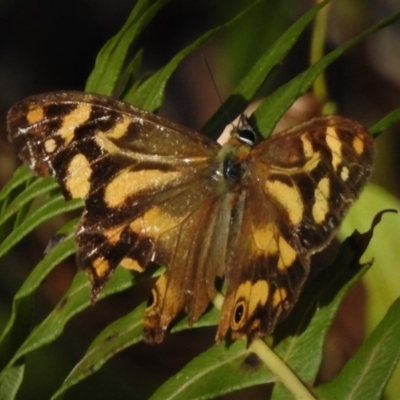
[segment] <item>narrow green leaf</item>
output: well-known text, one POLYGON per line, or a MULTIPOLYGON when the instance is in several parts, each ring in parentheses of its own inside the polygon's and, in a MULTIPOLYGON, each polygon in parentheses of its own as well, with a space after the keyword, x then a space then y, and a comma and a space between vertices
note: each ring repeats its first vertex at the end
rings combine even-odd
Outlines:
POLYGON ((132 45, 142 31, 152 20, 157 12, 170 1, 168 0, 160 0, 156 1, 146 0, 140 0, 135 6, 126 23, 116 35, 107 42, 99 53, 96 60, 95 67, 88 79, 85 91, 94 92, 106 95, 112 95, 116 88, 123 69, 127 54, 132 45))
POLYGON ((373 127, 370 127, 369 131, 372 135, 377 136, 390 127, 400 121, 400 108, 394 110, 388 114, 383 118, 372 126, 373 127))
POLYGON ((10 181, 8 181, 0 191, 0 202, 2 202, 10 197, 11 193, 17 188, 26 184, 30 180, 32 179, 32 174, 26 165, 22 165, 15 171, 13 176, 10 181))
POLYGON ((123 98, 130 103, 137 105, 149 111, 154 111, 160 107, 164 99, 165 87, 170 77, 181 61, 194 51, 203 45, 208 42, 218 34, 228 29, 238 22, 251 10, 263 0, 257 0, 225 24, 214 28, 207 32, 173 57, 171 61, 159 71, 153 75, 137 89, 129 90, 123 98))
MULTIPOLYGON (((35 292, 50 272, 65 258, 74 253, 75 249, 73 234, 71 234, 67 237, 55 247, 49 251, 43 259, 32 271, 19 290, 14 297, 12 312, 10 318, 1 335, 0 340, 0 369, 8 363, 11 358, 27 337, 31 331, 31 325, 35 292)), ((70 223, 63 229, 71 229, 74 224, 70 223)))
MULTIPOLYGON (((66 293, 58 304, 42 323, 36 326, 8 364, 9 369, 17 360, 35 350, 54 341, 60 336, 64 329, 67 322, 74 316, 86 308, 91 304, 90 299, 90 284, 88 276, 84 273, 78 273, 66 293)), ((102 298, 126 289, 134 283, 132 272, 121 268, 116 270, 112 278, 101 292, 98 298, 102 298)))
POLYGON ((374 25, 357 36, 337 48, 321 59, 305 71, 297 76, 285 85, 283 85, 263 101, 256 111, 255 115, 259 129, 263 136, 268 137, 272 132, 276 124, 293 103, 298 98, 308 90, 316 78, 320 75, 323 70, 346 51, 365 38, 378 30, 383 28, 392 23, 400 18, 400 12, 398 12, 374 25))
POLYGON ((250 385, 274 381, 274 377, 265 366, 246 349, 245 340, 243 339, 233 343, 229 348, 215 345, 201 354, 184 367, 180 372, 172 377, 151 396, 151 400, 181 400, 192 399, 194 400, 215 398, 220 395, 234 391, 250 385))
MULTIPOLYGON (((143 320, 145 305, 144 303, 130 313, 109 325, 106 329, 99 334, 90 346, 86 354, 76 366, 64 382, 62 386, 53 397, 54 400, 63 394, 66 390, 100 369, 105 363, 109 359, 130 346, 142 340, 143 320)), ((194 324, 192 328, 216 325, 219 317, 219 311, 214 308, 194 324)), ((185 318, 175 325, 171 332, 174 333, 190 328, 185 318)), ((157 275, 161 272, 157 270, 157 275)))
POLYGON ((15 296, 15 299, 21 298, 30 294, 37 290, 44 280, 53 269, 69 256, 75 253, 75 227, 78 220, 74 220, 69 222, 63 230, 68 229, 68 233, 66 237, 61 240, 57 245, 50 250, 36 266, 25 280, 15 296))
MULTIPOLYGON (((58 185, 54 179, 50 177, 39 179, 34 180, 26 189, 13 199, 13 200, 3 211, 0 217, 0 224, 2 224, 6 221, 13 215, 18 212, 21 208, 28 204, 34 199, 58 187, 58 185)), ((32 176, 30 173, 30 179, 32 176)))
POLYGON ((143 49, 139 49, 133 57, 128 63, 124 70, 119 79, 119 86, 121 87, 122 97, 123 98, 124 90, 135 90, 134 88, 140 87, 140 69, 142 64, 143 54, 143 49))
MULTIPOLYGON (((343 299, 351 288, 366 272, 370 268, 370 264, 366 264, 361 270, 353 267, 354 253, 349 242, 345 242, 341 247, 338 258, 326 273, 322 273, 316 280, 306 287, 298 303, 289 318, 277 330, 274 336, 278 336, 286 329, 290 330, 295 325, 300 331, 315 309, 315 313, 304 332, 291 335, 280 343, 275 350, 282 360, 287 363, 290 367, 302 381, 312 385, 317 375, 323 354, 323 347, 326 334, 332 323, 343 299), (292 321, 297 319, 297 323, 292 321)), ((292 396, 284 386, 278 382, 274 389, 272 399, 291 400, 292 396)))
MULTIPOLYGON (((389 308, 399 295, 400 291, 399 269, 400 251, 400 214, 391 214, 384 217, 383 221, 375 230, 373 240, 363 256, 363 260, 374 260, 374 265, 362 280, 366 292, 365 317, 366 321, 366 335, 370 334, 383 319, 389 308)), ((357 226, 361 230, 365 230, 370 222, 365 217, 366 213, 373 215, 379 211, 388 208, 400 211, 400 200, 379 186, 370 183, 365 189, 361 196, 351 209, 340 230, 340 237, 345 237, 357 226)), ((400 365, 398 365, 385 391, 385 395, 388 399, 397 397, 400 379, 400 365)))
POLYGON ((15 299, 13 303, 13 307, 11 316, 0 337, 0 371, 6 366, 19 347, 24 341, 29 334, 32 328, 32 321, 34 301, 33 293, 20 299, 15 299))
POLYGON ((0 400, 13 400, 16 398, 17 392, 22 382, 24 374, 25 368, 25 364, 19 364, 10 369, 7 374, 3 376, 0 380, 0 400))
POLYGON ((223 107, 218 110, 207 123, 203 130, 204 133, 217 139, 227 124, 227 115, 234 117, 243 112, 250 102, 273 68, 277 66, 293 46, 303 31, 314 18, 318 11, 327 4, 327 0, 315 6, 290 26, 260 58, 254 65, 224 103, 223 107))
POLYGON ((52 396, 52 400, 58 399, 71 387, 95 372, 103 366, 109 358, 131 345, 136 343, 142 340, 142 333, 143 327, 142 323, 145 308, 145 304, 141 304, 128 314, 109 325, 93 342, 85 355, 75 367, 63 383, 56 393, 52 396))
MULTIPOLYGON (((287 362, 301 380, 312 385, 315 380, 322 359, 324 339, 329 328, 344 297, 350 289, 365 273, 371 265, 371 261, 360 269, 356 267, 359 259, 365 251, 370 242, 377 224, 380 222, 383 212, 379 212, 374 218, 369 229, 365 233, 361 234, 355 231, 352 236, 345 240, 340 247, 337 258, 332 266, 320 273, 314 281, 304 289, 303 293, 288 319, 276 330, 274 337, 278 340, 285 335, 285 331, 290 332, 291 326, 295 326, 299 329, 304 326, 313 308, 317 310, 315 314, 307 328, 305 334, 299 335, 293 334, 277 345, 276 350, 283 360, 287 362), (292 320, 298 319, 297 323, 292 320)), ((273 393, 276 399, 291 399, 291 394, 278 382, 273 393)))
POLYGON ((316 389, 316 393, 321 399, 328 400, 339 400, 343 399, 352 400, 367 400, 381 399, 383 391, 392 373, 400 358, 400 348, 399 344, 400 332, 400 298, 398 298, 389 309, 385 317, 379 325, 362 345, 358 351, 348 362, 334 380, 316 389))
POLYGON ((61 194, 54 197, 34 211, 17 227, 9 235, 0 245, 0 258, 12 247, 35 228, 45 221, 53 217, 69 211, 74 210, 82 206, 82 200, 74 200, 66 201, 61 194))

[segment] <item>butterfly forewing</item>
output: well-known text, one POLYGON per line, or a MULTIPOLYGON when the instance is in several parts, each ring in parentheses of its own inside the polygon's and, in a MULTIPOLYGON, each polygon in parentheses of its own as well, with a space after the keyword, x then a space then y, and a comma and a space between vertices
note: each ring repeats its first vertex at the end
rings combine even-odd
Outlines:
MULTIPOLYGON (((168 251, 164 248, 160 250, 160 257, 154 257, 155 241, 164 231, 171 230, 201 203, 198 194, 208 185, 199 184, 212 174, 212 161, 220 147, 217 143, 168 121, 127 104, 107 97, 75 92, 63 92, 34 96, 19 103, 10 110, 8 117, 10 135, 20 149, 20 156, 40 175, 52 174, 57 179, 67 198, 84 198, 86 203, 86 210, 77 230, 78 258, 81 267, 88 270, 92 278, 95 293, 99 290, 113 269, 120 263, 133 269, 142 270, 150 260, 163 261, 162 255, 168 251)), ((205 193, 209 196, 211 190, 206 188, 205 193)))
POLYGON ((310 255, 328 244, 348 208, 359 194, 371 172, 373 146, 372 139, 358 123, 339 117, 318 118, 284 132, 276 134, 252 148, 252 143, 241 142, 236 135, 223 147, 197 133, 125 103, 107 97, 75 92, 61 92, 32 97, 15 105, 7 115, 10 137, 16 142, 21 157, 40 175, 54 175, 67 198, 84 198, 85 210, 76 232, 78 265, 89 273, 93 285, 92 296, 96 295, 118 265, 142 272, 150 262, 167 265, 167 272, 155 283, 144 320, 144 336, 149 341, 160 342, 174 318, 184 309, 188 314, 190 324, 199 318, 216 292, 215 283, 218 277, 225 278, 226 296, 217 333, 217 341, 222 340, 230 330, 233 340, 245 334, 250 338, 271 333, 276 323, 294 304, 308 274, 310 255))

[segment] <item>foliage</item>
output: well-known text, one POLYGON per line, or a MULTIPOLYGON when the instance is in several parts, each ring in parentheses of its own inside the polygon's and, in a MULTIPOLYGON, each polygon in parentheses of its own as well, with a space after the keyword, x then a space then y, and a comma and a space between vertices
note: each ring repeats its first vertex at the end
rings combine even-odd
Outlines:
MULTIPOLYGON (((309 283, 290 317, 278 327, 272 338, 272 347, 277 365, 288 365, 295 375, 284 369, 279 372, 268 367, 268 349, 263 342, 257 342, 248 348, 244 340, 240 340, 228 347, 214 345, 197 356, 176 374, 153 392, 152 399, 192 399, 211 398, 240 389, 264 383, 275 383, 271 398, 290 398, 304 390, 309 398, 379 398, 400 356, 397 339, 400 333, 400 300, 395 302, 379 325, 335 380, 319 387, 314 386, 322 358, 324 339, 343 298, 372 264, 367 262, 360 266, 357 261, 372 236, 374 225, 363 234, 355 234, 343 242, 333 265, 309 283), (256 352, 266 364, 254 359, 251 352, 256 352), (293 382, 298 384, 298 392, 293 387, 293 382)), ((74 252, 73 232, 76 221, 71 221, 60 231, 64 239, 48 251, 41 262, 36 266, 15 295, 10 318, 0 336, 0 399, 15 399, 26 372, 26 357, 60 338, 68 322, 90 306, 89 282, 85 274, 79 273, 56 307, 40 322, 31 327, 35 294, 42 282, 59 263, 74 252)), ((129 77, 130 86, 123 90, 125 100, 152 111, 157 110, 163 102, 166 84, 182 59, 224 30, 234 28, 248 12, 259 6, 260 1, 256 1, 229 21, 207 32, 172 58, 170 62, 143 82, 131 82, 140 68, 141 50, 126 64, 126 58, 132 45, 167 1, 139 0, 121 31, 106 44, 99 54, 94 68, 87 83, 86 90, 106 94, 116 93, 121 77, 129 77)), ((59 193, 53 179, 33 179, 27 168, 21 167, 0 193, 1 210, 0 225, 4 239, 0 246, 0 256, 4 256, 20 241, 42 222, 61 214, 81 207, 81 201, 66 202, 59 193), (46 200, 39 204, 33 200, 39 196, 46 200)), ((313 8, 297 21, 264 52, 205 127, 204 132, 215 138, 225 125, 226 113, 233 115, 242 112, 244 107, 253 97, 273 68, 280 62, 326 2, 313 8)), ((143 304, 126 315, 116 320, 100 332, 51 398, 59 399, 73 386, 95 373, 119 352, 141 341, 143 304)), ((307 91, 324 69, 344 52, 365 37, 399 18, 397 13, 332 51, 309 68, 278 89, 262 103, 255 114, 260 131, 267 137, 281 116, 287 111, 294 101, 307 91)), ((121 269, 117 271, 99 297, 104 298, 138 284, 141 278, 121 269)), ((400 119, 400 110, 396 110, 372 127, 372 133, 377 134, 400 119)), ((193 328, 215 325, 218 319, 218 310, 213 308, 197 322, 193 328)), ((172 333, 190 328, 184 320, 173 327, 172 333)))

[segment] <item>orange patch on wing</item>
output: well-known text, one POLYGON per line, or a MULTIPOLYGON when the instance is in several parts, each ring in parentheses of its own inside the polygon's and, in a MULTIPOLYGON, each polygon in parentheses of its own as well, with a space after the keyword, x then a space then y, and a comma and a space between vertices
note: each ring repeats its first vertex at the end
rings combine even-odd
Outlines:
POLYGON ((75 109, 69 114, 64 117, 63 120, 62 126, 59 131, 60 136, 63 138, 65 145, 69 144, 73 140, 76 127, 85 122, 90 118, 90 114, 92 109, 91 105, 82 103, 78 105, 76 109, 75 109))
POLYGON ((166 172, 152 168, 152 170, 124 171, 115 177, 106 187, 104 199, 109 208, 122 206, 127 198, 143 191, 157 187, 161 191, 166 185, 179 177, 180 173, 176 172, 166 172))
POLYGON ((103 279, 110 271, 110 266, 107 260, 103 257, 98 257, 92 262, 92 266, 96 272, 97 276, 101 279, 103 279))
POLYGON ((352 145, 357 154, 360 155, 363 153, 364 149, 364 143, 362 139, 359 136, 355 136, 353 140, 353 141, 352 145))
POLYGON ((290 222, 294 225, 298 225, 302 221, 304 210, 304 206, 300 192, 296 186, 290 186, 278 180, 270 180, 266 179, 265 186, 266 193, 274 197, 285 210, 289 218, 290 222))
POLYGON ((65 182, 65 185, 72 198, 85 198, 89 194, 90 188, 90 178, 92 171, 90 163, 86 157, 82 154, 77 154, 70 162, 68 166, 68 176, 65 182))
POLYGON ((144 270, 145 269, 141 267, 137 261, 133 259, 128 257, 124 257, 120 263, 121 266, 127 269, 136 271, 137 272, 143 272, 144 270))
POLYGON ((26 116, 27 120, 29 124, 34 124, 43 120, 44 118, 44 111, 42 107, 38 106, 32 106, 29 110, 26 116))
POLYGON ((142 216, 134 221, 130 225, 130 229, 134 232, 143 234, 149 236, 153 237, 157 237, 161 234, 164 233, 173 228, 181 222, 186 216, 185 214, 178 218, 174 218, 173 216, 166 212, 160 207, 155 206, 149 210, 142 216))
POLYGON ((297 254, 293 247, 289 245, 289 244, 281 235, 279 238, 279 255, 278 268, 282 271, 283 271, 292 266, 297 257, 297 254))

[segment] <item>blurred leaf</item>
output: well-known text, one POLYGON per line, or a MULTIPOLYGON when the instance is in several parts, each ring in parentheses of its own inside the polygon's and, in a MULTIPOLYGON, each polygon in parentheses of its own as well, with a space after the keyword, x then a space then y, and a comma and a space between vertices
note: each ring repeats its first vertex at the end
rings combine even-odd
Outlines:
POLYGON ((289 82, 283 85, 263 101, 254 113, 257 121, 258 127, 264 137, 268 137, 272 132, 276 124, 296 100, 308 90, 316 78, 320 75, 323 70, 345 52, 366 37, 379 30, 396 21, 400 18, 400 11, 374 25, 360 34, 340 46, 325 56, 305 71, 294 78, 289 82))
MULTIPOLYGON (((366 275, 363 280, 366 291, 366 313, 367 333, 371 333, 384 316, 388 309, 398 296, 400 292, 399 268, 400 252, 400 214, 386 215, 375 231, 373 240, 364 255, 362 260, 369 260, 374 259, 374 266, 366 275)), ((346 237, 355 225, 360 230, 366 229, 368 225, 368 219, 366 215, 373 215, 383 209, 391 208, 400 211, 400 201, 381 187, 371 183, 366 188, 357 202, 353 205, 340 230, 340 238, 346 237)), ((387 394, 392 393, 392 398, 396 398, 398 393, 400 377, 400 366, 398 366, 388 387, 387 394)))
POLYGON ((10 369, 7 374, 3 376, 0 380, 0 400, 13 400, 16 398, 17 392, 22 382, 24 374, 25 368, 25 364, 19 364, 10 369))
MULTIPOLYGON (((115 321, 106 327, 96 338, 90 346, 86 354, 74 368, 66 379, 61 387, 53 397, 53 399, 59 398, 67 389, 78 383, 83 379, 94 373, 102 367, 106 361, 128 347, 142 340, 143 324, 143 318, 145 307, 145 303, 136 308, 130 313, 115 321)), ((198 321, 193 326, 192 328, 216 325, 219 317, 219 310, 212 309, 198 321)), ((175 333, 189 328, 186 320, 182 320, 174 326, 170 333, 175 333)))
MULTIPOLYGON (((82 272, 77 274, 68 290, 58 304, 42 323, 37 325, 15 354, 9 365, 11 365, 17 360, 35 350, 54 341, 60 336, 64 329, 67 322, 74 316, 90 305, 90 289, 91 287, 88 275, 82 272)), ((121 268, 116 270, 113 279, 108 282, 98 298, 103 298, 115 293, 125 290, 133 284, 132 273, 129 271, 121 268)))
MULTIPOLYGON (((278 339, 285 336, 285 331, 289 332, 296 327, 296 331, 280 342, 274 349, 285 363, 287 363, 290 367, 303 382, 312 385, 316 378, 322 360, 325 337, 334 319, 342 301, 351 288, 366 272, 372 264, 366 264, 361 268, 355 268, 354 262, 360 257, 359 250, 354 249, 351 237, 340 246, 337 258, 334 263, 319 274, 316 279, 306 286, 298 302, 290 315, 275 332, 274 337, 278 339)), ((273 391, 273 399, 290 399, 293 397, 279 380, 273 391)))
POLYGON ((377 400, 381 399, 384 388, 390 378, 392 372, 400 359, 400 348, 399 344, 400 332, 400 299, 399 297, 390 308, 385 317, 379 325, 362 345, 355 355, 346 364, 335 379, 315 390, 319 398, 326 400, 340 400, 344 399, 355 400, 360 399, 377 400))
POLYGON ((248 72, 225 102, 207 123, 203 129, 204 133, 216 139, 227 124, 227 116, 235 116, 243 112, 266 79, 270 73, 281 61, 289 51, 307 26, 313 19, 319 10, 327 4, 327 0, 314 7, 290 26, 260 58, 248 72))
MULTIPOLYGON (((9 361, 28 336, 32 328, 31 324, 33 311, 34 295, 36 291, 48 274, 63 260, 75 251, 73 233, 68 236, 57 246, 50 250, 47 254, 32 271, 19 290, 14 297, 11 316, 0 337, 0 368, 4 367, 9 361)), ((69 223, 68 225, 69 229, 73 223, 69 223)))
POLYGON ((31 212, 20 225, 16 227, 0 245, 0 258, 6 253, 16 244, 36 227, 45 221, 51 218, 71 210, 74 210, 82 206, 82 200, 74 200, 66 201, 63 196, 60 194, 49 199, 47 202, 31 212))
POLYGON ((195 358, 185 366, 182 370, 167 381, 160 387, 156 391, 151 397, 152 400, 177 399, 181 400, 192 399, 192 400, 213 398, 252 385, 268 382, 272 382, 276 379, 267 368, 252 354, 246 349, 245 340, 243 339, 237 341, 227 348, 222 345, 215 345, 195 358))
POLYGON ((139 106, 149 111, 153 111, 159 108, 163 103, 165 91, 165 87, 170 77, 181 61, 194 51, 215 37, 216 35, 229 28, 240 21, 253 7, 260 3, 261 0, 256 0, 250 6, 226 23, 210 30, 184 49, 177 53, 167 65, 154 74, 145 82, 137 88, 132 89, 125 95, 124 99, 131 103, 139 106))
POLYGON ((372 126, 369 130, 372 135, 377 136, 392 126, 400 121, 400 108, 394 110, 388 114, 383 118, 372 126))
POLYGON ((99 369, 113 356, 124 349, 142 340, 143 325, 142 324, 145 307, 145 304, 141 304, 128 314, 107 326, 105 330, 99 334, 89 347, 85 355, 74 368, 65 380, 60 388, 52 397, 53 400, 60 398, 67 389, 94 373, 99 369))
POLYGON ((112 95, 115 91, 122 73, 127 54, 132 45, 143 30, 152 20, 158 11, 170 1, 168 0, 139 0, 136 4, 128 19, 125 24, 118 33, 105 44, 99 53, 96 60, 95 67, 88 79, 85 90, 89 92, 93 92, 106 95, 112 95))
MULTIPOLYGON (((26 165, 22 165, 15 171, 11 180, 6 183, 0 192, 0 202, 5 202, 3 201, 8 200, 14 190, 19 187, 25 185, 28 181, 32 179, 32 174, 30 170, 26 165)), ((3 214, 3 207, 2 212, 3 214)))
MULTIPOLYGON (((50 177, 36 179, 35 180, 10 202, 6 208, 2 210, 0 217, 0 224, 2 224, 6 221, 13 215, 18 212, 21 208, 28 204, 34 199, 58 187, 58 185, 54 179, 50 177)), ((30 172, 28 178, 32 180, 32 175, 30 172)))

